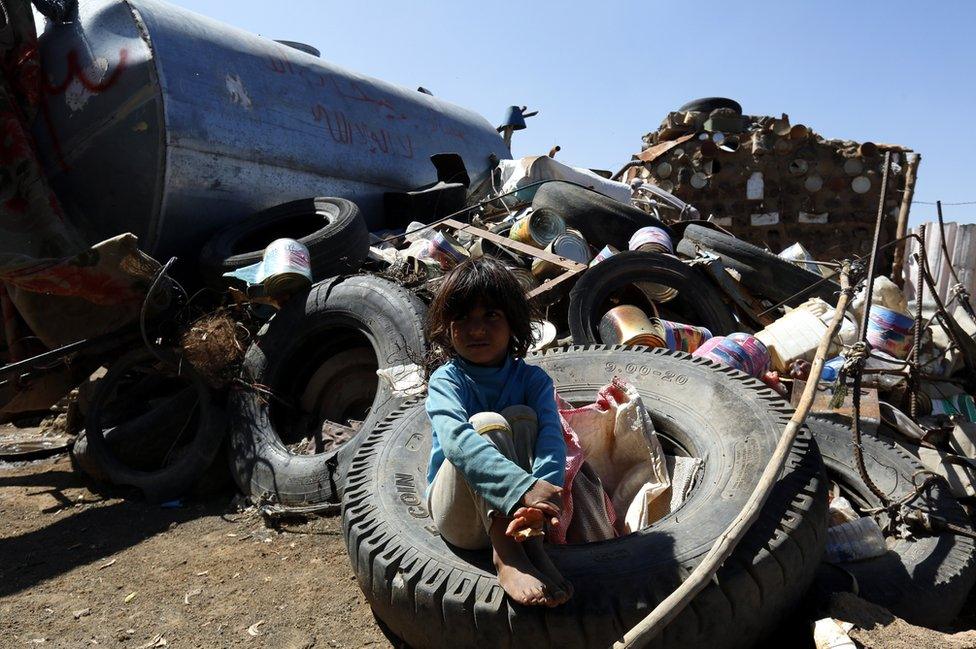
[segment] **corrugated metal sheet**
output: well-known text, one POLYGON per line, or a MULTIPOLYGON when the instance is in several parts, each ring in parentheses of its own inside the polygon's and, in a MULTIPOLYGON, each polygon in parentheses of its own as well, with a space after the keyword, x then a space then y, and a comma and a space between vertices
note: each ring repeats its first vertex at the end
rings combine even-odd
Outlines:
MULTIPOLYGON (((926 223, 926 258, 932 270, 938 294, 944 302, 949 301, 955 281, 949 267, 950 261, 960 281, 971 296, 976 295, 976 224, 945 223, 946 246, 949 252, 948 260, 941 247, 938 222, 926 223)), ((911 239, 904 274, 905 281, 904 292, 910 302, 914 302, 917 273, 917 265, 914 259, 914 254, 918 249, 918 242, 911 239)), ((923 301, 923 311, 930 314, 935 308, 935 303, 927 289, 923 301)), ((912 231, 917 234, 918 229, 912 231)))

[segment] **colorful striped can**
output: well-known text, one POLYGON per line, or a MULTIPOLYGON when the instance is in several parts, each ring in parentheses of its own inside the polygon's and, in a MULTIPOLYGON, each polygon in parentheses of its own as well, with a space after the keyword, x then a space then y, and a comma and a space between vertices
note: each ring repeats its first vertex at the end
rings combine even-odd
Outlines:
POLYGON ((682 351, 690 353, 696 350, 704 343, 712 337, 711 333, 707 328, 694 326, 660 319, 660 323, 664 329, 666 336, 666 346, 670 349, 676 351, 682 351))
POLYGON ((766 372, 769 365, 769 354, 764 344, 752 335, 743 333, 736 333, 726 336, 719 336, 713 337, 700 346, 692 355, 698 357, 703 357, 737 369, 757 378, 762 377, 766 372))
POLYGON ((628 244, 629 250, 640 250, 646 252, 657 252, 665 254, 673 254, 673 244, 671 239, 667 232, 660 227, 652 226, 639 228, 631 237, 628 244))
POLYGON ((908 315, 877 305, 873 305, 870 310, 866 338, 872 347, 900 359, 905 359, 912 345, 914 320, 908 315))
POLYGON ((449 270, 461 262, 468 258, 468 253, 464 248, 455 238, 448 234, 441 232, 436 232, 430 237, 428 249, 428 253, 431 258, 437 261, 442 270, 449 270))

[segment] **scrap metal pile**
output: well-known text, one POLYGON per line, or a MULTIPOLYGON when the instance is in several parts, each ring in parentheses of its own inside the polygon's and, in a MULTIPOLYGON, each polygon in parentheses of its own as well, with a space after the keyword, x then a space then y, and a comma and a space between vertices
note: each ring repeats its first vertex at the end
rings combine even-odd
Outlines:
MULTIPOLYGON (((663 646, 745 647, 772 633, 792 611, 822 612, 831 592, 851 590, 911 621, 940 628, 956 618, 976 579, 973 520, 976 443, 976 314, 963 283, 939 294, 927 255, 913 257, 913 305, 882 271, 884 257, 903 243, 894 224, 907 189, 904 148, 824 140, 785 118, 745 117, 730 100, 698 101, 671 115, 615 180, 542 156, 510 160, 509 140, 528 115, 516 106, 498 132, 471 112, 328 65, 309 53, 242 33, 209 42, 193 30, 192 76, 177 46, 197 17, 153 0, 95 0, 80 7, 79 30, 53 23, 41 41, 49 66, 69 80, 41 114, 50 124, 15 124, 38 141, 15 155, 77 211, 62 224, 56 196, 39 236, 67 232, 92 246, 41 246, 6 256, 2 393, 31 404, 6 411, 42 410, 62 396, 75 466, 107 489, 134 488, 151 502, 169 503, 233 488, 268 518, 341 512, 352 567, 379 620, 411 646, 610 646, 680 585, 751 500, 805 385, 816 383, 818 397, 756 519, 689 607, 677 613, 660 639, 663 646), (450 547, 436 531, 424 498, 431 435, 423 405, 428 349, 423 329, 427 306, 446 271, 481 254, 504 261, 542 312, 529 362, 544 367, 568 408, 601 403, 600 387, 626 384, 643 402, 675 492, 665 513, 594 543, 557 545, 550 554, 576 593, 561 607, 521 607, 507 601, 484 554, 450 547), (26 353, 17 331, 53 309, 36 305, 54 292, 87 317, 56 319, 26 353), (75 40, 84 26, 103 55, 98 69, 79 66, 75 40), (810 376, 818 347, 833 320, 841 322, 820 375, 810 376), (165 175, 142 177, 141 155, 170 164, 165 175), (148 65, 163 66, 187 83, 160 85, 148 65), (121 132, 132 138, 158 126, 149 144, 115 146, 121 132), (102 143, 114 156, 107 168, 84 163, 102 143), (108 110, 134 97, 146 102, 129 114, 108 110), (212 101, 233 112, 231 120, 193 103, 212 101), (230 65, 203 76, 194 70, 225 58, 230 65), (280 95, 291 99, 263 116, 259 108, 280 95), (15 283, 24 267, 31 282, 15 283)), ((608 488, 605 499, 623 512, 640 502, 608 488)), ((645 465, 628 466, 638 494, 645 465)), ((921 228, 918 249, 942 234, 921 228)), ((7 209, 0 227, 22 226, 7 209)))

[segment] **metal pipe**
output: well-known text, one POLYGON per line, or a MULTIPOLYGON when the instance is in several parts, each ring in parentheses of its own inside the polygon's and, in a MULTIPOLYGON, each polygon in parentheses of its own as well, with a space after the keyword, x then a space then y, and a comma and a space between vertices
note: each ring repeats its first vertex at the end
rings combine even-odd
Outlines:
MULTIPOLYGON (((911 370, 912 374, 912 397, 910 405, 910 418, 917 423, 920 397, 921 370, 919 365, 922 325, 922 311, 924 284, 922 265, 918 264, 918 270, 916 280, 916 289, 915 293, 916 303, 913 337, 912 360, 911 370)), ((921 253, 925 255, 925 238, 926 228, 925 224, 920 224, 918 235, 918 243, 921 253)))
POLYGON ((890 164, 890 151, 885 151, 883 173, 876 219, 875 229, 865 285, 865 297, 863 311, 858 333, 858 340, 865 342, 870 309, 872 301, 872 292, 878 253, 881 229, 884 218, 884 206, 889 176, 890 164))

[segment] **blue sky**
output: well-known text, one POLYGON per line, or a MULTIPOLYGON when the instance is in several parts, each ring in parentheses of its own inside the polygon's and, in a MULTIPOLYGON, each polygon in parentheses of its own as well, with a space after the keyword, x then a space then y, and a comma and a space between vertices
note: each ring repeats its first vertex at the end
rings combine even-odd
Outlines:
POLYGON ((696 97, 718 95, 738 99, 747 114, 789 114, 792 122, 806 124, 825 137, 898 143, 922 153, 912 223, 933 218, 935 208, 920 201, 973 204, 943 206, 947 221, 976 222, 976 170, 972 151, 976 138, 976 2, 841 1, 799 2, 543 2, 327 2, 307 0, 179 0, 175 3, 213 18, 272 38, 302 41, 314 45, 333 63, 413 89, 421 84, 440 97, 479 112, 496 124, 508 104, 526 105, 541 112, 513 140, 515 156, 546 153, 556 143, 563 148, 557 158, 570 164, 616 170, 640 149, 642 134, 655 129, 667 112, 696 97))

